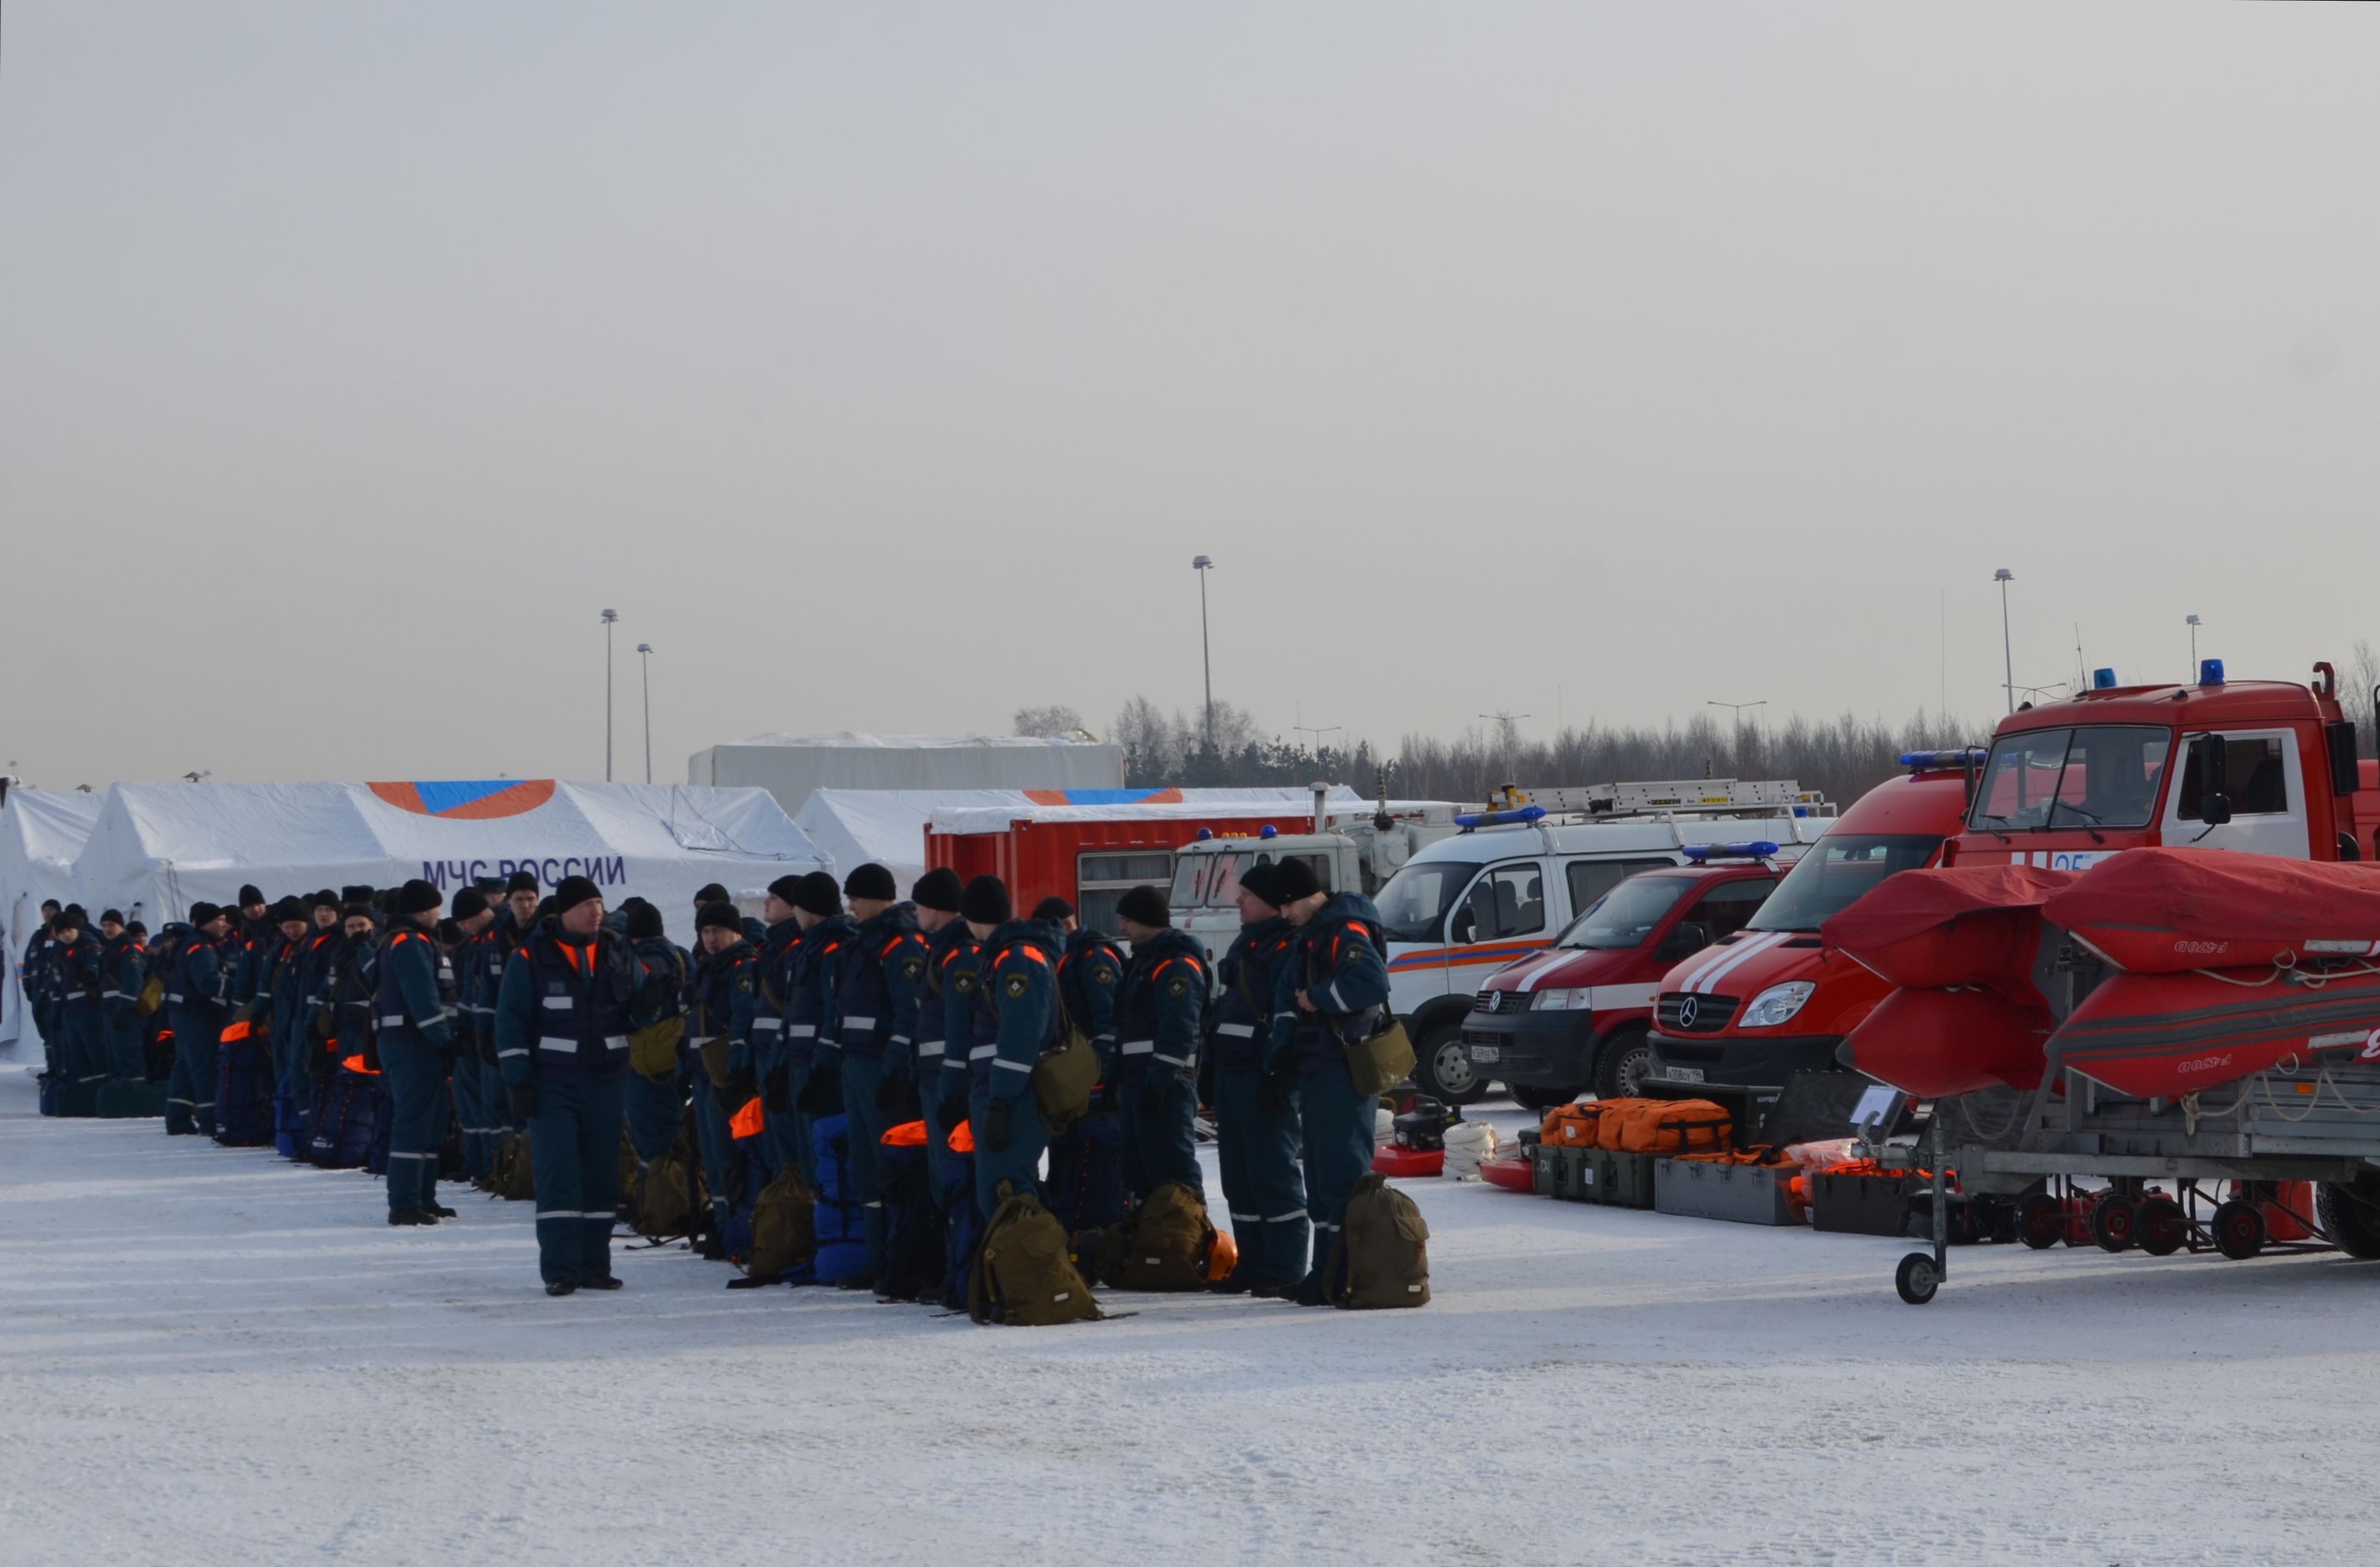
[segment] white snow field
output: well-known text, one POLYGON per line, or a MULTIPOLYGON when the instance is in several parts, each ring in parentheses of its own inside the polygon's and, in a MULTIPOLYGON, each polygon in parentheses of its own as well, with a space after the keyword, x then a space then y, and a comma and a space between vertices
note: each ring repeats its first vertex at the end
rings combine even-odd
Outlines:
POLYGON ((1433 1226, 1434 1304, 1422 1311, 1354 1314, 1232 1298, 1109 1296, 1127 1320, 1053 1330, 1000 1330, 822 1290, 725 1292, 727 1271, 678 1250, 622 1252, 623 1292, 548 1300, 536 1284, 528 1207, 453 1193, 464 1217, 432 1230, 389 1230, 375 1182, 162 1134, 159 1124, 40 1120, 26 1071, 0 1061, 0 1563, 2119 1563, 2368 1562, 2375 1553, 2369 1459, 2380 1440, 2380 1267, 2327 1256, 2252 1262, 1963 1248, 1932 1307, 1900 1305, 1888 1279, 1903 1244, 1616 1212, 1444 1181, 1410 1183, 1433 1226))

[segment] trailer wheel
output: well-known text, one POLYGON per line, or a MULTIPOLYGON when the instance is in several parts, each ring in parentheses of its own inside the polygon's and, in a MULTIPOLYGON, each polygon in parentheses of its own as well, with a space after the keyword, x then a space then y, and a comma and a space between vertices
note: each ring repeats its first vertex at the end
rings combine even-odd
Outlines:
POLYGON ((2139 1248, 2152 1256, 2163 1257, 2170 1255, 2184 1246, 2188 1234, 2188 1221, 2180 1204, 2172 1198, 2162 1195, 2151 1195, 2142 1199, 2138 1206, 2135 1227, 2139 1248))
POLYGON ((2316 1190, 2316 1214, 2325 1234, 2348 1255, 2362 1260, 2380 1259, 2380 1203, 2375 1203, 2376 1194, 2359 1182, 2350 1187, 2323 1182, 2316 1190))
POLYGON ((2019 1208, 2017 1217, 2018 1238, 2027 1247, 2034 1249, 2046 1249, 2056 1246, 2065 1234, 2064 1216, 2059 1199, 2045 1193, 2036 1193, 2024 1199, 2019 1208))
POLYGON ((2213 1213, 2211 1225, 2216 1248, 2223 1256, 2234 1260, 2248 1260, 2259 1255, 2265 1243, 2267 1229, 2263 1216, 2253 1202, 2234 1199, 2219 1204, 2213 1213))
POLYGON ((2131 1249, 2137 1241, 2139 1206, 2131 1197, 2112 1193, 2104 1197, 2092 1207, 2089 1223, 2092 1237, 2100 1248, 2112 1254, 2131 1249))
POLYGON ((1904 1256, 1896 1270, 1895 1284, 1897 1292, 1903 1302, 1914 1306, 1927 1305, 1936 1296, 1940 1282, 1940 1272, 1931 1252, 1912 1252, 1904 1256))

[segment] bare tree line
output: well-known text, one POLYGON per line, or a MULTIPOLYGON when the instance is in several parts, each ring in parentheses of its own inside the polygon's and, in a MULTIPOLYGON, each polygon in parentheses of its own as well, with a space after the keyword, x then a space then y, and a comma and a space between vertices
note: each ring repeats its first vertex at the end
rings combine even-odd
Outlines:
MULTIPOLYGON (((1145 697, 1135 697, 1119 712, 1104 738, 1123 747, 1129 781, 1135 786, 1236 787, 1336 781, 1368 794, 1383 785, 1393 797, 1481 802, 1507 783, 1527 787, 1695 777, 1790 778, 1845 803, 1900 769, 1898 759, 1905 752, 1987 742, 1990 727, 1922 713, 1900 723, 1845 715, 1828 721, 1794 717, 1779 724, 1731 723, 1702 714, 1681 725, 1572 727, 1547 740, 1524 739, 1512 723, 1471 729, 1452 739, 1407 734, 1391 755, 1360 739, 1342 748, 1267 735, 1245 708, 1217 702, 1210 745, 1204 713, 1165 712, 1145 697)), ((1084 732, 1073 709, 1045 706, 1018 713, 1018 733, 1054 735, 1084 732)))

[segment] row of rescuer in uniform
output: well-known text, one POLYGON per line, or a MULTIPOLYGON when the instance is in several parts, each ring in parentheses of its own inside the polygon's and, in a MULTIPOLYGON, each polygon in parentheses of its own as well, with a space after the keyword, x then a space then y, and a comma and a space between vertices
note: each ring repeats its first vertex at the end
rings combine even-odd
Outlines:
MULTIPOLYGON (((389 1099, 388 1220, 413 1226, 453 1215, 435 1199, 438 1151, 450 1109, 460 1118, 467 1172, 484 1176, 495 1142, 510 1128, 529 1131, 541 1276, 550 1294, 620 1287, 610 1263, 622 1125, 644 1162, 666 1149, 690 1109, 714 1207, 724 1220, 732 1126, 757 1100, 765 1112, 758 1150, 769 1174, 796 1166, 815 1184, 813 1120, 847 1116, 851 1194, 865 1211, 868 1265, 844 1287, 872 1288, 885 1268, 886 1218, 874 1156, 887 1131, 922 1118, 946 1152, 971 1139, 977 1219, 990 1215, 1002 1187, 1036 1191, 1050 1142, 1032 1085, 1034 1066, 1071 1024, 1097 1051, 1101 1070, 1094 1115, 1111 1115, 1123 1143, 1123 1207, 1174 1181, 1204 1195, 1194 1126, 1201 1103, 1210 1106, 1238 1261, 1215 1290, 1321 1303, 1320 1268, 1374 1146, 1374 1102, 1354 1089, 1342 1041, 1369 1034, 1389 999, 1383 937, 1367 898, 1327 893, 1299 861, 1253 867, 1241 882, 1242 931, 1213 971, 1198 941, 1172 926, 1163 891, 1137 886, 1118 901, 1125 952, 1054 898, 1018 919, 1001 880, 929 871, 902 900, 890 870, 868 863, 839 884, 824 872, 779 879, 755 922, 712 886, 697 898, 698 952, 684 953, 662 936, 660 911, 635 898, 608 919, 600 887, 570 876, 542 898, 533 876, 457 893, 452 920, 436 887, 413 881, 387 900, 388 930, 355 903, 305 911, 295 898, 249 912, 195 907, 174 952, 178 1087, 212 1079, 198 1040, 219 1031, 240 988, 252 994, 323 983, 332 946, 371 951, 369 980, 350 980, 389 1099), (673 1079, 629 1072, 629 1035, 670 1017, 682 1019, 683 1071, 673 1079), (245 914, 246 944, 228 939, 233 913, 245 914)), ((294 1020, 318 1013, 309 996, 279 1008, 274 1054, 338 1055, 351 1041, 308 1042, 294 1020)))

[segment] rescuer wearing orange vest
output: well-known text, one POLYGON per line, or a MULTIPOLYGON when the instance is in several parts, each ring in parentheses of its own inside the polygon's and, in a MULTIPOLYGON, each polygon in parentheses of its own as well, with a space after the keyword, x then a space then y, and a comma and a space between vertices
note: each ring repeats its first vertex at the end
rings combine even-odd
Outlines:
POLYGON ((392 1104, 387 1175, 388 1223, 399 1226, 433 1224, 456 1211, 436 1203, 435 1184, 448 1107, 446 1078, 454 1043, 449 1022, 456 991, 450 959, 432 934, 443 901, 436 888, 424 879, 408 880, 395 898, 393 928, 380 953, 374 979, 378 1050, 392 1104))

